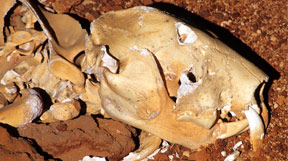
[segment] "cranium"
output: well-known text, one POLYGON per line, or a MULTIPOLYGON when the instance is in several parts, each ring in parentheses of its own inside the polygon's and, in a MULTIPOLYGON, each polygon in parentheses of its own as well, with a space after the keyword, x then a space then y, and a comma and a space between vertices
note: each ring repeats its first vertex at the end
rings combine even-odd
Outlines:
MULTIPOLYGON (((125 159, 141 159, 154 151, 159 146, 162 138, 173 143, 177 143, 192 149, 215 142, 216 139, 221 139, 238 134, 250 128, 251 141, 255 152, 261 145, 261 141, 264 134, 264 126, 262 120, 267 127, 268 113, 264 103, 262 94, 267 76, 253 64, 219 41, 173 17, 151 7, 137 7, 123 11, 109 12, 94 21, 91 26, 91 35, 86 43, 86 51, 81 63, 81 72, 75 64, 75 58, 84 47, 86 33, 77 22, 66 15, 56 15, 43 10, 36 5, 30 0, 21 0, 33 13, 41 25, 48 39, 50 53, 48 54, 47 45, 40 51, 32 54, 36 47, 44 41, 43 35, 31 29, 16 32, 8 37, 7 41, 0 53, 0 59, 7 65, 0 72, 1 82, 6 88, 23 82, 28 87, 39 87, 45 90, 56 104, 41 117, 47 122, 70 119, 79 114, 80 106, 76 99, 81 98, 90 108, 89 113, 96 113, 100 111, 101 105, 108 115, 145 131, 147 135, 142 135, 140 148, 125 159), (70 23, 64 24, 59 21, 52 21, 59 16, 66 19, 70 23), (70 24, 76 28, 74 33, 66 30, 66 26, 70 24), (69 109, 64 116, 61 110, 69 109), (87 78, 82 72, 88 73, 87 78), (37 42, 35 38, 42 40, 37 42)), ((7 101, 15 99, 14 93, 0 92, 0 106, 5 106, 0 111, 3 121, 8 113, 17 111, 22 115, 17 97, 14 105, 7 105, 7 101)), ((28 121, 22 119, 13 126, 20 126, 28 121)), ((32 18, 25 26, 34 27, 32 18)), ((29 90, 30 94, 38 95, 29 90)))
MULTIPOLYGON (((109 115, 126 123, 141 129, 173 143, 177 143, 192 149, 196 149, 203 145, 215 142, 216 139, 222 139, 242 132, 250 128, 251 140, 255 152, 259 148, 264 132, 262 118, 267 126, 268 117, 267 110, 263 102, 262 92, 268 77, 253 64, 228 47, 218 40, 195 28, 188 25, 173 17, 153 8, 147 7, 137 7, 127 10, 108 12, 91 23, 91 35, 87 43, 86 55, 82 63, 82 70, 89 74, 94 74, 100 83, 99 92, 102 106, 109 115), (228 114, 234 116, 237 120, 230 123, 228 114), (172 101, 171 97, 176 97, 176 101, 172 101), (255 95, 261 99, 257 102, 255 95)), ((144 156, 140 153, 134 157, 138 159, 144 156)))

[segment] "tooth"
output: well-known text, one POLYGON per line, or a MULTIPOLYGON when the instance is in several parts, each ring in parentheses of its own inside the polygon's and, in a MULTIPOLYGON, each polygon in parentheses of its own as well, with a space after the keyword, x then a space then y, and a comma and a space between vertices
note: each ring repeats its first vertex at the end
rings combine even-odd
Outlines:
POLYGON ((253 147, 253 151, 256 152, 261 148, 264 134, 264 126, 261 118, 258 114, 253 108, 249 107, 249 110, 244 111, 245 114, 249 124, 250 130, 250 142, 251 142, 253 147))

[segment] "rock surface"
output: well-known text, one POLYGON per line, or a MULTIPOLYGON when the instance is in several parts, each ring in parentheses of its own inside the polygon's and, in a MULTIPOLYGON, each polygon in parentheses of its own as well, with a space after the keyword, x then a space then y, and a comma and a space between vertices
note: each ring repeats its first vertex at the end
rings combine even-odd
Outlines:
POLYGON ((82 116, 76 119, 63 122, 58 121, 48 125, 44 124, 39 124, 33 123, 26 126, 18 129, 20 135, 29 138, 34 139, 41 148, 46 152, 51 155, 55 158, 67 161, 71 161, 80 160, 85 156, 89 155, 93 156, 106 157, 110 160, 118 160, 122 158, 135 148, 135 144, 133 138, 135 137, 136 131, 126 125, 116 121, 110 119, 94 118, 90 116, 82 116))

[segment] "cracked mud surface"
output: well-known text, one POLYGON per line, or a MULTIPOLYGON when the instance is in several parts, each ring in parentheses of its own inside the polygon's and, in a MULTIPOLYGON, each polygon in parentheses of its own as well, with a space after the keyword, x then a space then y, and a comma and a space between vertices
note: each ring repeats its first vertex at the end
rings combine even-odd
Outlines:
MULTIPOLYGON (((190 21, 197 20, 196 24, 199 26, 204 26, 209 30, 213 31, 222 36, 222 38, 236 48, 252 61, 260 66, 269 76, 272 81, 270 87, 265 91, 268 105, 269 105, 271 118, 264 139, 264 143, 259 157, 254 158, 249 140, 249 132, 223 140, 219 140, 214 144, 202 148, 197 152, 188 149, 178 145, 173 145, 164 153, 158 153, 153 159, 157 161, 164 160, 168 160, 172 155, 174 160, 224 160, 225 157, 220 154, 225 151, 227 155, 233 152, 232 148, 237 142, 242 141, 244 145, 239 147, 241 154, 237 159, 242 160, 287 160, 288 142, 288 96, 287 92, 288 68, 288 49, 287 38, 288 28, 287 3, 285 0, 273 1, 263 0, 265 1, 239 0, 232 1, 228 0, 191 1, 179 0, 118 0, 105 0, 101 1, 93 0, 68 0, 64 1, 58 0, 47 0, 41 2, 46 6, 53 8, 60 13, 69 13, 77 15, 91 21, 107 11, 114 10, 118 10, 140 5, 151 5, 172 13, 190 21), (228 30, 219 29, 212 24, 220 26, 228 30), (238 45, 236 39, 240 39, 243 43, 238 45), (232 34, 236 37, 231 39, 232 34)), ((65 147, 65 138, 58 142, 56 139, 61 137, 60 133, 64 134, 69 132, 73 133, 68 140, 79 139, 71 136, 82 133, 88 137, 96 137, 88 136, 92 129, 85 129, 86 125, 83 120, 88 119, 81 117, 75 120, 84 128, 81 130, 76 128, 72 125, 68 125, 71 121, 46 125, 32 124, 22 129, 19 129, 19 134, 28 137, 35 134, 35 140, 42 150, 52 155, 56 158, 60 158, 63 153, 55 154, 46 150, 52 147, 56 144, 62 143, 60 148, 65 147), (40 135, 44 130, 49 128, 50 132, 45 133, 46 136, 40 135), (30 131, 24 129, 31 127, 30 131), (90 132, 84 133, 82 132, 86 130, 90 132), (54 138, 48 140, 48 136, 54 138)), ((105 148, 111 146, 112 149, 108 149, 107 154, 112 151, 116 154, 128 154, 135 146, 132 138, 133 130, 129 127, 122 126, 126 128, 126 135, 115 134, 122 139, 118 142, 114 143, 101 143, 105 148), (122 141, 124 137, 128 141, 122 141), (121 150, 121 146, 126 147, 121 150), (123 146, 127 143, 128 146, 123 146)), ((31 150, 27 151, 29 153, 35 153, 36 160, 43 160, 43 158, 37 154, 35 148, 25 141, 18 141, 25 146, 31 146, 31 150)), ((77 145, 79 155, 85 156, 86 147, 77 145)), ((95 129, 100 128, 92 121, 87 121, 95 129)), ((106 135, 108 130, 100 132, 105 134, 101 137, 114 137, 110 135, 106 135)), ((101 139, 94 142, 100 144, 101 139)), ((89 154, 97 157, 97 153, 89 154)), ((116 159, 111 156, 111 160, 118 160, 116 159)), ((5 150, 0 150, 2 155, 5 150)))

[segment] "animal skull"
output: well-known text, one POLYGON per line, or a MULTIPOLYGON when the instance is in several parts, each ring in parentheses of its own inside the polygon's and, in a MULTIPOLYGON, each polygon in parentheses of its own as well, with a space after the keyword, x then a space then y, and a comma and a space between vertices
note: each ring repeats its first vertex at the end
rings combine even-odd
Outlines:
POLYGON ((41 113, 42 103, 39 94, 31 88, 35 87, 43 89, 49 94, 54 104, 41 116, 42 122, 50 122, 70 119, 78 115, 80 111, 80 105, 77 99, 82 99, 87 104, 87 113, 99 113, 104 114, 102 107, 104 108, 106 116, 113 117, 143 130, 140 147, 137 151, 128 156, 124 160, 140 159, 152 153, 159 145, 162 138, 173 143, 177 143, 192 149, 196 149, 203 145, 238 134, 250 128, 251 141, 255 152, 260 147, 264 133, 263 120, 266 127, 268 122, 268 112, 263 100, 262 94, 267 76, 253 64, 219 41, 173 17, 150 7, 137 7, 125 10, 106 13, 91 24, 91 35, 86 41, 85 37, 86 33, 80 26, 78 22, 65 15, 52 14, 40 8, 31 0, 21 0, 32 12, 39 22, 45 33, 32 30, 34 19, 30 16, 31 21, 26 22, 26 29, 10 34, 0 53, 0 58, 6 65, 0 71, 1 84, 0 91, 0 116, 0 121, 20 126, 32 120, 41 113), (38 99, 39 109, 28 121, 19 104, 24 104, 29 94, 38 99), (16 111, 26 119, 15 120, 16 116, 6 119, 8 114, 16 111), (83 49, 85 40, 86 44, 85 57, 76 57, 83 49), (19 101, 16 85, 23 95, 19 101), (75 26, 73 32, 66 30, 67 26, 75 26), (42 44, 48 36, 48 45, 42 44), (61 21, 53 21, 57 17, 62 17, 61 21), (81 70, 76 66, 81 60, 81 70), (39 45, 43 45, 42 49, 35 49, 39 45), (8 101, 15 101, 15 103, 8 105, 8 101), (260 98, 257 102, 255 96, 260 98), (87 73, 87 77, 82 73, 87 73))
POLYGON ((253 64, 221 42, 167 14, 150 7, 137 7, 125 10, 108 12, 91 23, 91 35, 87 43, 86 54, 82 63, 82 70, 88 74, 94 74, 100 83, 99 93, 103 107, 107 113, 113 117, 171 142, 180 144, 192 149, 196 149, 203 145, 214 142, 218 137, 222 139, 243 132, 252 126, 251 116, 256 117, 256 128, 250 128, 253 147, 255 151, 260 147, 264 131, 262 119, 267 122, 267 110, 263 102, 262 92, 267 76, 253 64), (234 122, 224 122, 223 120, 229 119, 228 113, 232 114, 238 121, 234 122), (261 103, 257 103, 254 95, 259 95, 261 103), (255 93, 257 88, 261 88, 260 93, 255 93), (177 97, 176 103, 170 97, 177 97))

